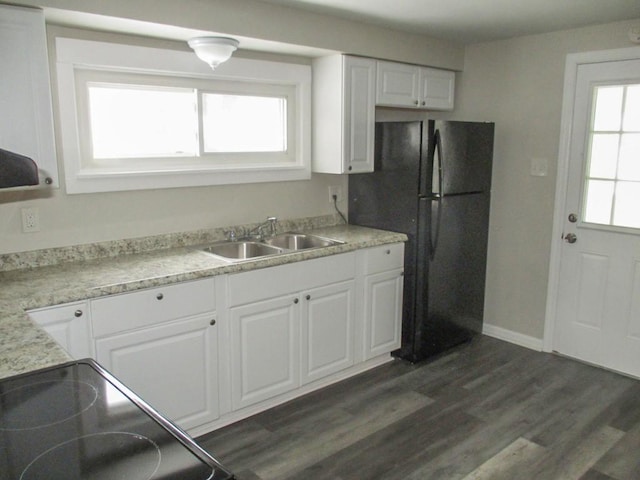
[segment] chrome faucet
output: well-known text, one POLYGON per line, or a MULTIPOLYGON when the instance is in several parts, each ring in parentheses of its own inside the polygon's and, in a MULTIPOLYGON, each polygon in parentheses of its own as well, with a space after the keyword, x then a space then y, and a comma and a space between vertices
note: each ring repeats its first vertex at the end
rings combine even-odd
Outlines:
POLYGON ((265 222, 262 223, 253 229, 248 232, 246 236, 250 237, 254 236, 260 239, 265 237, 264 231, 265 227, 269 226, 269 235, 273 236, 277 234, 277 217, 268 217, 265 222))

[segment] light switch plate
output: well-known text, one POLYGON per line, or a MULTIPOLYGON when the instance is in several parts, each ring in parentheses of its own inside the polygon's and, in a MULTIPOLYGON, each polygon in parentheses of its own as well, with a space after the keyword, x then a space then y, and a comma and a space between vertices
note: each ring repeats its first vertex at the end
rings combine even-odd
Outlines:
POLYGON ((532 157, 531 160, 530 174, 533 176, 547 176, 548 170, 548 159, 541 157, 532 157))

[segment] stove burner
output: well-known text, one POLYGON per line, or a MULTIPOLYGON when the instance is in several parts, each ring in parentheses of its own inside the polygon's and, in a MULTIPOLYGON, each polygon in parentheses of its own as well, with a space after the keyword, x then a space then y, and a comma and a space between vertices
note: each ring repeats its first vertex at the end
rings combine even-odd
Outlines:
POLYGON ((61 423, 82 413, 95 404, 99 393, 96 388, 86 382, 66 380, 56 380, 33 383, 7 391, 0 395, 0 409, 3 413, 0 431, 14 431, 41 428, 61 423))
POLYGON ((82 479, 103 480, 121 479, 134 480, 149 480, 156 474, 161 462, 161 453, 157 444, 147 437, 127 432, 106 432, 87 435, 63 442, 49 449, 34 459, 25 469, 19 478, 21 480, 42 479, 61 480, 82 479))

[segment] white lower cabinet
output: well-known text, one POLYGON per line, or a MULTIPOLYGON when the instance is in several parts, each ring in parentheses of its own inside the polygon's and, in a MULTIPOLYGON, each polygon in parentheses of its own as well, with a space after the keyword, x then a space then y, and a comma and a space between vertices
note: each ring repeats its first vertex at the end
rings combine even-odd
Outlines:
POLYGON ((365 294, 364 353, 365 360, 400 348, 401 340, 402 300, 404 278, 401 270, 394 270, 366 276, 365 281, 365 294))
POLYGON ((142 290, 59 306, 30 311, 29 315, 57 340, 74 358, 93 357, 146 401, 181 427, 199 435, 299 395, 348 377, 386 361, 389 353, 400 346, 401 328, 404 244, 396 243, 282 265, 142 290))
POLYGON ((40 326, 74 359, 80 359, 94 356, 90 327, 90 318, 88 302, 83 301, 52 307, 41 308, 27 312, 29 317, 40 326))
POLYGON ((363 327, 364 351, 364 359, 367 360, 400 348, 401 344, 402 311, 404 274, 403 270, 404 262, 404 244, 399 243, 369 248, 359 252, 360 269, 363 274, 364 296, 362 303, 364 322, 363 327))
POLYGON ((301 386, 354 365, 355 295, 355 252, 342 254, 228 276, 228 293, 230 310, 232 409, 237 410, 296 389, 301 386))
POLYGON ((288 295, 241 306, 230 309, 232 356, 231 360, 232 402, 234 409, 242 408, 292 390, 299 386, 299 315, 297 297, 288 295))
POLYGON ((351 280, 322 287, 302 293, 301 298, 301 384, 303 385, 348 368, 354 364, 355 296, 355 282, 351 280))
POLYGON ((186 430, 217 419, 219 415, 217 392, 217 328, 211 324, 213 317, 206 315, 108 336, 96 340, 96 360, 152 406, 186 430))
POLYGON ((218 332, 214 278, 209 278, 91 300, 92 325, 97 361, 156 409, 186 430, 217 420, 219 414, 218 383, 218 332))

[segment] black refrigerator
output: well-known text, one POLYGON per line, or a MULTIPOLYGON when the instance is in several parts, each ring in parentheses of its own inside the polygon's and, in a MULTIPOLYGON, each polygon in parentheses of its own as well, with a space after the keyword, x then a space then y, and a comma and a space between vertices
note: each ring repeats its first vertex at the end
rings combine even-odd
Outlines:
POLYGON ((393 355, 414 362, 430 357, 468 340, 482 331, 489 218, 494 129, 494 123, 443 121, 430 120, 423 122, 377 122, 375 133, 375 165, 373 173, 353 174, 349 176, 349 223, 405 233, 409 237, 405 247, 405 264, 402 333, 402 347, 393 355))

